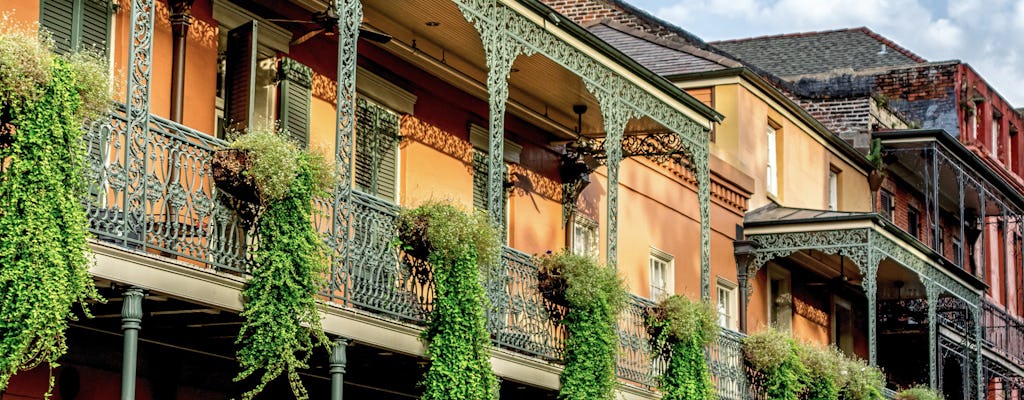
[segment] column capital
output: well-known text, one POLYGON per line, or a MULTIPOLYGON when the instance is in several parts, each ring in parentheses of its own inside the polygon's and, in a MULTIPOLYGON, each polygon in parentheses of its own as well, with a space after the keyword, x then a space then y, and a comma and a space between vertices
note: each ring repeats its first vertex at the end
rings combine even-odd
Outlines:
POLYGON ((348 338, 339 337, 334 340, 331 354, 329 358, 330 374, 344 374, 347 363, 347 356, 346 351, 350 341, 348 338))

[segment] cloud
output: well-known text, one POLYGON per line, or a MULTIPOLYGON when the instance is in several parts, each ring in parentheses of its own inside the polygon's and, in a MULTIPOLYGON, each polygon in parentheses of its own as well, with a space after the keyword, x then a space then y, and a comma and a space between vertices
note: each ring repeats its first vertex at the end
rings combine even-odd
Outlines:
POLYGON ((1024 0, 946 0, 942 2, 930 0, 633 0, 628 0, 710 41, 776 34, 866 26, 927 59, 934 61, 958 59, 970 64, 1011 103, 1018 107, 1024 106, 1024 85, 1017 85, 1024 80, 1024 40, 1017 39, 1024 37, 1024 0))

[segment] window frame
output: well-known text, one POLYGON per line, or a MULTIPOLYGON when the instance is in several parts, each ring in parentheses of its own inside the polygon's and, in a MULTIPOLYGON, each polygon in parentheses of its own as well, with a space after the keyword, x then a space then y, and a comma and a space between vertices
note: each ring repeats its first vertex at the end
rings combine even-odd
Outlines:
POLYGON ((920 211, 916 208, 912 206, 908 206, 907 211, 907 233, 914 237, 920 241, 921 228, 920 223, 921 216, 920 211))
POLYGON ((827 209, 831 211, 838 211, 839 207, 839 190, 840 170, 835 166, 830 164, 829 166, 827 178, 828 187, 827 202, 827 209))
POLYGON ((596 259, 600 256, 600 231, 598 222, 594 220, 587 218, 577 211, 573 211, 572 230, 570 240, 570 249, 572 254, 592 257, 596 259), (579 235, 581 231, 588 231, 590 235, 589 243, 583 244, 586 248, 577 247, 580 239, 579 235))
POLYGON ((888 190, 883 188, 879 192, 879 201, 881 204, 883 217, 886 217, 890 222, 894 221, 895 203, 895 195, 888 190))
POLYGON ((766 180, 765 185, 767 193, 772 196, 778 196, 779 188, 778 145, 779 128, 778 125, 769 120, 766 125, 765 138, 766 136, 766 180))
POLYGON ((781 330, 788 332, 792 330, 793 315, 792 286, 792 276, 790 271, 772 262, 769 266, 767 273, 767 287, 765 291, 766 299, 766 313, 769 325, 781 330), (775 301, 776 295, 789 295, 787 321, 780 321, 776 313, 784 310, 777 310, 773 308, 775 301), (781 281, 779 294, 774 293, 773 285, 773 281, 781 281), (784 327, 780 323, 785 323, 784 327))
POLYGON ((674 294, 674 261, 675 257, 671 254, 656 248, 652 246, 649 253, 648 266, 649 299, 656 301, 674 294), (660 276, 659 280, 661 284, 660 286, 656 285, 655 276, 660 276), (656 263, 661 264, 656 268, 660 269, 660 273, 655 273, 656 263))
POLYGON ((737 290, 738 285, 719 277, 716 283, 716 301, 715 306, 717 314, 717 320, 720 327, 734 331, 738 329, 739 321, 737 290), (722 320, 723 315, 722 310, 722 296, 724 292, 726 294, 725 315, 726 318, 724 326, 722 320))

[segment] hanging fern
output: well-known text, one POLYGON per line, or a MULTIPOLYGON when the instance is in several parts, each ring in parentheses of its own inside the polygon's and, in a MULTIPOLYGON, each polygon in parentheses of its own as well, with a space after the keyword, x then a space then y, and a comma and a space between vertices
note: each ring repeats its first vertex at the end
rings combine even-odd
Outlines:
MULTIPOLYGON (((84 146, 82 126, 87 117, 97 117, 111 103, 106 80, 99 58, 85 55, 69 58, 52 55, 49 38, 12 25, 6 16, 0 16, 0 134, 5 139, 0 142, 0 394, 15 373, 45 364, 52 369, 67 349, 65 333, 69 320, 74 319, 73 306, 100 299, 88 270, 89 256, 87 221, 82 204, 86 192, 84 146)), ((54 384, 51 377, 48 394, 54 384)))
MULTIPOLYGON (((321 327, 316 296, 326 283, 325 278, 329 268, 326 246, 311 224, 313 196, 330 188, 329 168, 321 156, 299 151, 281 136, 270 132, 255 132, 240 137, 233 147, 253 152, 253 166, 259 166, 258 171, 275 168, 260 163, 290 163, 295 174, 275 177, 274 183, 284 188, 273 197, 265 197, 256 225, 257 246, 252 254, 251 277, 242 293, 246 301, 241 316, 245 319, 236 342, 240 347, 237 354, 242 370, 235 380, 239 381, 262 370, 262 375, 256 387, 244 394, 243 399, 251 399, 263 390, 268 383, 284 373, 296 398, 305 400, 308 396, 297 371, 308 367, 308 361, 313 348, 321 346, 328 351, 329 341, 321 327)), ((257 185, 267 183, 264 179, 257 176, 257 185)))
POLYGON ((423 337, 428 344, 427 352, 432 362, 422 383, 424 390, 421 400, 487 400, 497 398, 497 381, 490 364, 490 337, 485 326, 485 309, 488 303, 481 281, 482 277, 481 265, 487 266, 496 259, 500 248, 495 232, 483 214, 469 215, 446 203, 431 202, 412 210, 404 211, 399 219, 400 242, 409 254, 426 254, 428 263, 432 266, 435 289, 434 308, 423 337))
POLYGON ((661 390, 665 400, 706 399, 714 399, 714 387, 705 356, 705 347, 717 339, 719 332, 715 319, 715 313, 710 304, 703 302, 694 302, 681 295, 673 295, 663 300, 654 308, 647 321, 652 338, 654 357, 668 357, 668 364, 661 377, 661 390))
POLYGON ((626 305, 627 295, 623 282, 614 269, 599 264, 591 258, 562 252, 543 256, 540 260, 541 268, 547 276, 559 276, 565 279, 565 298, 569 307, 568 313, 562 322, 567 328, 569 336, 565 346, 565 368, 560 377, 562 385, 557 398, 568 400, 608 400, 613 398, 617 380, 615 370, 618 341, 616 323, 619 315, 626 305))

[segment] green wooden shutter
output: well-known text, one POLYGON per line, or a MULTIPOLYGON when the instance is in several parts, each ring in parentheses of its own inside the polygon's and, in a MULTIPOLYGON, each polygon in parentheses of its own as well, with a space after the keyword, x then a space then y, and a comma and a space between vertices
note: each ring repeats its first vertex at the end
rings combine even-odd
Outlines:
POLYGON ((98 52, 105 57, 108 52, 108 43, 112 6, 110 0, 41 0, 41 6, 40 25, 51 34, 57 52, 67 54, 82 50, 89 50, 98 52))
POLYGON ((278 113, 280 120, 280 126, 287 134, 289 138, 304 147, 308 146, 309 136, 311 98, 312 69, 292 59, 286 57, 281 59, 279 65, 279 76, 280 80, 279 93, 278 113))
POLYGON ((488 180, 488 157, 487 153, 474 148, 473 157, 473 200, 474 208, 486 212, 488 209, 488 192, 487 188, 488 180))
POLYGON ((110 0, 78 0, 82 1, 82 5, 80 37, 80 44, 78 49, 82 50, 95 51, 106 57, 108 52, 108 45, 110 25, 110 18, 112 9, 110 0))
POLYGON ((40 14, 40 24, 42 28, 49 32, 54 42, 54 48, 58 53, 67 54, 71 53, 74 48, 73 38, 75 29, 74 18, 74 6, 75 0, 43 0, 41 3, 40 14))
POLYGON ((225 102, 225 114, 230 129, 238 131, 245 131, 254 118, 254 105, 257 51, 257 21, 250 21, 228 31, 225 74, 226 79, 225 102))
POLYGON ((369 102, 361 98, 357 98, 356 121, 356 187, 360 190, 391 201, 396 201, 397 167, 397 148, 399 133, 399 118, 396 114, 381 106, 369 102))

